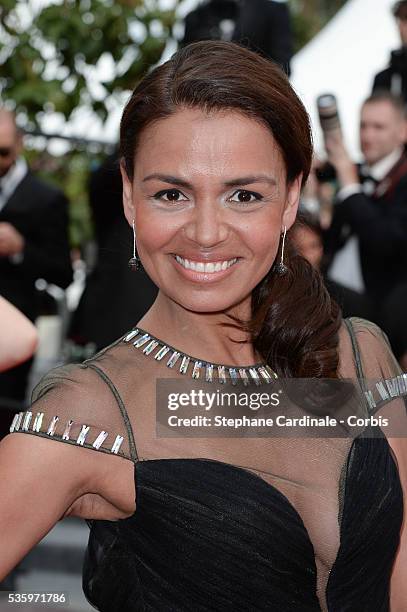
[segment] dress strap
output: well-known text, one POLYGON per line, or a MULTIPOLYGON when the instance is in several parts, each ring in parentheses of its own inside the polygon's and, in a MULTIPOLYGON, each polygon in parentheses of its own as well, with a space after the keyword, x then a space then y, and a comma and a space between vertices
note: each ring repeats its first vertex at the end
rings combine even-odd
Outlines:
POLYGON ((363 393, 363 397, 365 398, 365 405, 369 414, 371 411, 371 407, 367 399, 368 388, 366 384, 365 376, 362 363, 362 358, 360 348, 352 322, 352 317, 344 319, 345 324, 351 340, 354 362, 355 364, 357 377, 359 385, 363 393))
POLYGON ((116 401, 120 411, 128 436, 130 456, 134 462, 138 462, 138 455, 135 442, 133 431, 128 414, 121 396, 112 382, 105 372, 89 359, 86 364, 86 366, 94 371, 103 381, 109 388, 116 401))

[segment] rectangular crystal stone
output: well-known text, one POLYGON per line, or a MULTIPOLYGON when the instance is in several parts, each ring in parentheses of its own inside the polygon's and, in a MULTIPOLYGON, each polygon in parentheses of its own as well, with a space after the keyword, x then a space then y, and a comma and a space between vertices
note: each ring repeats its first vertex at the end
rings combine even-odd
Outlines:
POLYGON ((193 368, 192 374, 192 378, 197 379, 198 379, 200 374, 200 370, 202 366, 202 362, 198 361, 196 361, 193 368))
POLYGON ((206 364, 206 371, 205 378, 206 382, 212 382, 213 380, 213 374, 214 368, 213 364, 208 364, 210 363, 206 364))
POLYGON ((167 365, 170 368, 174 367, 174 366, 178 359, 180 355, 180 353, 176 351, 174 351, 172 355, 167 362, 166 366, 167 365))
POLYGON ((58 416, 54 416, 51 421, 47 431, 47 435, 52 436, 54 435, 56 427, 57 421, 58 423, 59 418, 58 416))
POLYGON ((24 414, 24 412, 19 412, 15 427, 15 431, 17 431, 20 429, 22 422, 24 414))
POLYGON ((170 348, 166 346, 163 346, 156 354, 154 357, 157 361, 159 361, 169 352, 170 348))
POLYGON ((108 433, 102 430, 94 442, 92 446, 96 449, 99 449, 108 436, 108 433))
POLYGON ((79 445, 83 445, 90 428, 90 426, 82 425, 82 427, 77 439, 76 442, 79 445))
POLYGON ((277 379, 278 377, 276 373, 267 365, 265 365, 264 368, 270 375, 272 379, 277 379))
POLYGON ((245 386, 248 386, 249 384, 249 379, 246 371, 244 368, 240 368, 239 371, 240 378, 241 378, 245 386))
POLYGON ((219 365, 218 368, 218 375, 220 383, 224 384, 226 381, 225 367, 221 365, 219 365))
POLYGON ((111 453, 117 454, 119 450, 124 438, 120 435, 117 435, 117 436, 113 444, 111 449, 111 453))
POLYGON ((153 340, 143 349, 143 353, 147 355, 148 355, 158 346, 159 342, 155 340, 153 340))
POLYGON ((44 415, 45 414, 41 412, 38 412, 34 420, 32 431, 39 432, 41 428, 44 415))
POLYGON ((265 381, 270 384, 271 382, 271 377, 270 375, 264 367, 258 367, 257 369, 260 374, 265 381))
POLYGON ((150 338, 149 334, 144 334, 144 335, 134 342, 133 345, 137 348, 138 348, 145 344, 150 338))
POLYGON ((25 414, 22 425, 22 431, 28 431, 29 427, 32 417, 32 412, 28 411, 25 414))
POLYGON ((131 341, 139 332, 139 330, 138 329, 134 329, 136 330, 132 330, 129 334, 128 333, 124 340, 127 342, 131 341))
POLYGON ((73 420, 69 420, 65 428, 62 438, 64 440, 69 440, 70 438, 70 432, 73 422, 73 420))
POLYGON ((249 372, 256 385, 259 385, 260 383, 259 375, 258 374, 255 368, 249 368, 249 372))
POLYGON ((16 425, 19 415, 20 414, 16 413, 13 418, 10 428, 10 433, 12 433, 15 429, 16 425))
POLYGON ((238 376, 235 368, 229 368, 229 372, 232 384, 232 385, 236 385, 238 380, 238 376))
POLYGON ((184 355, 183 359, 182 359, 179 371, 182 374, 186 374, 190 360, 190 359, 188 356, 184 355))

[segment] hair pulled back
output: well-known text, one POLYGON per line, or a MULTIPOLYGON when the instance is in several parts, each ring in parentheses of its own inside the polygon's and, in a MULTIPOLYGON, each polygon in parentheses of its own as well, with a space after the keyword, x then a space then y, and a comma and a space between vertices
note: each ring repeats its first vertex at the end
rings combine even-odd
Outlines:
MULTIPOLYGON (((177 52, 170 60, 154 69, 138 84, 124 110, 120 131, 120 150, 128 177, 133 178, 135 156, 141 133, 150 124, 170 116, 182 108, 199 108, 206 112, 234 110, 260 122, 270 130, 279 148, 285 163, 288 184, 302 173, 304 184, 309 174, 312 158, 312 140, 309 119, 302 103, 290 85, 286 75, 271 61, 234 43, 218 41, 204 41, 191 44, 177 52)), ((271 270, 252 292, 252 320, 243 326, 251 332, 254 345, 266 361, 279 375, 303 377, 335 377, 338 364, 338 332, 341 322, 340 310, 329 297, 319 273, 294 251, 287 232, 286 263, 290 271, 280 278, 271 270)))

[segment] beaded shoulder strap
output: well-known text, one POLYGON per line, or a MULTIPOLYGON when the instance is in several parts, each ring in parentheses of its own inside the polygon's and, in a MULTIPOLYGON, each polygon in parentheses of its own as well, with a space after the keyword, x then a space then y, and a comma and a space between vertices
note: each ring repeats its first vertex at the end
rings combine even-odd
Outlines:
POLYGON ((70 419, 63 423, 63 428, 58 432, 60 417, 56 415, 45 417, 45 412, 38 412, 35 414, 29 410, 15 414, 10 429, 10 433, 19 432, 29 433, 58 440, 76 445, 94 449, 109 453, 118 454, 124 456, 126 455, 119 451, 124 439, 120 434, 115 435, 108 432, 85 424, 77 423, 70 419), (79 429, 79 433, 73 434, 73 429, 79 429), (109 437, 109 443, 102 447, 109 437))

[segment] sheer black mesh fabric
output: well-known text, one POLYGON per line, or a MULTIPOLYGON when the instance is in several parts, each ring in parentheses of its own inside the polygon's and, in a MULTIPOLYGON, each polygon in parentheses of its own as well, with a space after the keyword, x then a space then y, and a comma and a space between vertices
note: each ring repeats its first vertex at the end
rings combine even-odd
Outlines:
MULTIPOLYGON (((156 438, 156 379, 177 377, 177 372, 121 340, 81 366, 67 366, 50 372, 35 390, 32 412, 45 412, 44 424, 57 414, 60 434, 66 419, 91 426, 92 435, 87 440, 89 448, 101 429, 110 433, 103 447, 107 453, 117 433, 125 438, 119 453, 135 463, 137 509, 133 516, 121 521, 92 521, 89 545, 84 568, 84 590, 91 604, 107 612, 138 610, 277 610, 388 611, 390 574, 398 544, 403 509, 402 494, 396 465, 386 438, 349 439, 203 438, 156 438)), ((401 372, 380 329, 361 319, 352 319, 353 339, 361 348, 360 359, 345 324, 340 335, 340 376, 354 379, 358 374, 373 379, 395 377, 401 372)), ((388 406, 405 423, 405 406, 402 399, 394 399, 388 406)))

